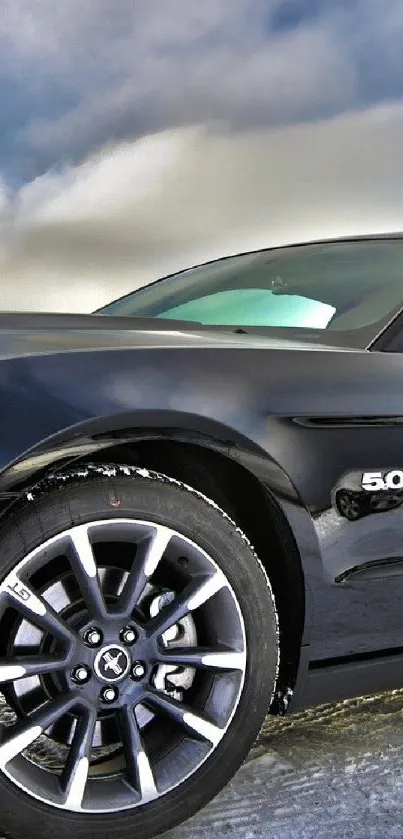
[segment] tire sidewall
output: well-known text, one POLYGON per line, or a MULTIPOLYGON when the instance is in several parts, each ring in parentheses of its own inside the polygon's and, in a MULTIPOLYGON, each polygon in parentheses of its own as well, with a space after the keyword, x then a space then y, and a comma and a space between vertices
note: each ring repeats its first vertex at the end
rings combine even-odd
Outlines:
POLYGON ((13 514, 13 522, 0 532, 0 574, 2 579, 31 550, 71 526, 108 518, 133 518, 165 525, 187 537, 208 554, 225 574, 237 598, 244 621, 247 649, 247 663, 244 687, 232 721, 220 744, 190 778, 153 803, 119 813, 82 815, 57 809, 33 799, 0 773, 0 814, 3 830, 22 839, 52 836, 58 831, 60 839, 67 839, 73 828, 78 839, 89 839, 94 835, 104 839, 113 831, 122 839, 134 835, 142 839, 165 831, 192 815, 220 791, 242 763, 259 732, 272 699, 278 667, 278 628, 273 595, 266 575, 248 540, 223 511, 198 493, 163 476, 148 473, 145 477, 120 475, 110 477, 94 475, 42 494, 13 514))

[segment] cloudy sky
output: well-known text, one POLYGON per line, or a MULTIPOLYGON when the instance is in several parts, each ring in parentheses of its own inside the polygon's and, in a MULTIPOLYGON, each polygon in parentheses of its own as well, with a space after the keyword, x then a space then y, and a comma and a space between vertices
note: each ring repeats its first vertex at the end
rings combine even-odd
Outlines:
POLYGON ((217 255, 284 242, 359 232, 403 230, 403 0, 105 0, 0 0, 0 267, 1 309, 28 308, 86 311, 154 277, 217 255))

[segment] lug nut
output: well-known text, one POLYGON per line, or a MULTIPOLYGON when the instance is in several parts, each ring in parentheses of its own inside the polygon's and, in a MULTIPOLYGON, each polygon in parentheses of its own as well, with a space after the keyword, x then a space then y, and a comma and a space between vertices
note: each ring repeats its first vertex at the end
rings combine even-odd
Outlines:
POLYGON ((102 701, 106 703, 111 703, 115 701, 118 697, 118 691, 116 687, 111 686, 107 686, 102 689, 100 696, 102 701))
POLYGON ((102 641, 103 636, 101 631, 96 627, 89 627, 84 634, 83 638, 86 645, 90 647, 96 647, 100 645, 102 641))
POLYGON ((89 668, 85 665, 78 665, 71 673, 72 680, 78 684, 82 684, 86 683, 89 679, 91 674, 89 668))
POLYGON ((146 668, 144 663, 139 661, 138 661, 133 664, 131 672, 132 678, 136 680, 140 680, 145 676, 146 672, 146 668))
POLYGON ((131 645, 135 643, 137 636, 136 632, 134 628, 130 626, 125 626, 121 631, 120 636, 120 640, 127 645, 131 645))

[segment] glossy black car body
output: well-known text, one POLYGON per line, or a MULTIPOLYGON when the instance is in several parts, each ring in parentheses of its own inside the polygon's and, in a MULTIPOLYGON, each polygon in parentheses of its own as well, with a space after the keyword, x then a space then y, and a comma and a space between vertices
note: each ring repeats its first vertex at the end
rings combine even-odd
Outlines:
POLYGON ((279 606, 283 653, 275 710, 280 712, 327 700, 402 686, 403 674, 403 498, 395 486, 371 494, 362 487, 364 473, 383 473, 403 469, 403 316, 398 312, 379 334, 367 334, 363 347, 352 336, 339 345, 336 333, 308 334, 291 339, 285 331, 256 330, 238 334, 231 330, 116 317, 16 314, 0 315, 0 497, 3 515, 7 517, 14 500, 27 492, 42 477, 81 462, 128 462, 157 469, 188 481, 228 509, 246 531, 270 574, 279 606))

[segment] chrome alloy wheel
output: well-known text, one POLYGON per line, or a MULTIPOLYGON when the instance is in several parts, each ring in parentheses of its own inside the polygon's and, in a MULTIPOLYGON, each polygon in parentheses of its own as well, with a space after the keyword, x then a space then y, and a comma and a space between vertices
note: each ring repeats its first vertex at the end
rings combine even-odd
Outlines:
POLYGON ((113 518, 75 526, 48 540, 26 556, 0 584, 0 639, 8 639, 1 647, 0 678, 6 702, 12 711, 10 723, 2 727, 0 746, 0 770, 23 791, 54 807, 86 813, 116 812, 155 800, 188 779, 214 751, 227 731, 238 706, 244 684, 247 658, 244 622, 237 598, 226 577, 211 557, 191 540, 164 526, 152 522, 113 518))

